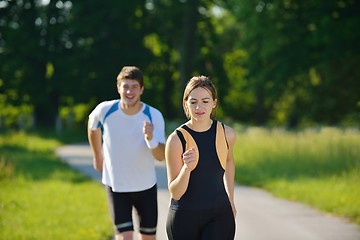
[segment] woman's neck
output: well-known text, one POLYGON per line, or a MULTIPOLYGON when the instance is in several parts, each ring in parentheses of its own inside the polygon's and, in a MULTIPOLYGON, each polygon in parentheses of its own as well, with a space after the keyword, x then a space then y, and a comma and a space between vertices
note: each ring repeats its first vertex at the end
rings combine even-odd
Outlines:
POLYGON ((191 129, 198 132, 202 132, 206 131, 211 128, 213 121, 212 119, 207 119, 202 121, 198 121, 191 119, 186 123, 186 127, 187 126, 191 129))

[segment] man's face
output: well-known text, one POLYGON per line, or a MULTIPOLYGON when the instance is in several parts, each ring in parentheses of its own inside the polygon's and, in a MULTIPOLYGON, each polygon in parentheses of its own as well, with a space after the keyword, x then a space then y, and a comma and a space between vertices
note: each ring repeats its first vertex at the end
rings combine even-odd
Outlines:
POLYGON ((140 102, 140 98, 143 91, 143 87, 140 87, 140 85, 138 81, 130 79, 125 79, 121 81, 120 85, 117 85, 121 100, 123 104, 124 104, 128 107, 133 107, 140 102))

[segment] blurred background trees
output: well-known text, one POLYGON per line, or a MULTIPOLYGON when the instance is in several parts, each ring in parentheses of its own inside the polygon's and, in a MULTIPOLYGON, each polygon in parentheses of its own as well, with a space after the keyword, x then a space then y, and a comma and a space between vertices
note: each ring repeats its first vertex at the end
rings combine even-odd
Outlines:
POLYGON ((201 74, 210 76, 218 88, 220 101, 219 118, 250 124, 296 127, 317 124, 342 125, 358 125, 360 121, 360 32, 359 1, 351 0, 322 1, 308 0, 303 1, 287 0, 258 1, 218 0, 188 0, 78 1, 24 0, 0 1, 0 128, 34 125, 52 127, 60 120, 70 119, 83 126, 91 109, 100 101, 118 98, 116 90, 116 77, 123 65, 136 65, 144 71, 146 88, 143 97, 144 101, 159 108, 167 119, 183 119, 181 103, 182 93, 187 80, 192 76, 201 74))

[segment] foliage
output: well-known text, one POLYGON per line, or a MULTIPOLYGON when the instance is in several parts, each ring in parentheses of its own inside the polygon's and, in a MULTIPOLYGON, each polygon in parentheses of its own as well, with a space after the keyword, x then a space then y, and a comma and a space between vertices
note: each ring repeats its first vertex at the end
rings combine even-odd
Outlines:
POLYGON ((35 125, 54 127, 60 114, 62 119, 68 118, 72 107, 81 106, 75 113, 78 126, 85 122, 88 111, 101 101, 118 98, 115 78, 123 65, 138 65, 145 74, 145 91, 142 97, 144 101, 159 108, 169 120, 183 118, 181 104, 182 92, 187 80, 194 75, 209 75, 214 82, 219 92, 219 113, 221 117, 252 124, 286 125, 292 127, 317 123, 336 125, 344 123, 357 126, 360 120, 359 77, 360 48, 358 43, 360 32, 356 30, 360 23, 358 16, 359 2, 354 0, 328 1, 307 0, 302 2, 290 0, 252 1, 218 0, 171 1, 167 0, 101 1, 48 1, 30 0, 14 1, 0 0, 0 106, 9 126, 17 126, 17 117, 27 108, 26 116, 30 115, 35 125))
POLYGON ((239 39, 236 43, 238 48, 243 49, 247 52, 246 62, 241 67, 247 69, 248 73, 246 77, 256 97, 256 102, 253 106, 256 122, 262 124, 271 119, 280 123, 284 122, 295 127, 299 122, 309 119, 316 122, 331 124, 339 123, 344 116, 359 112, 359 84, 356 84, 360 76, 360 72, 353 67, 360 61, 360 49, 357 43, 360 38, 360 33, 355 28, 360 22, 356 12, 360 6, 358 1, 349 0, 345 1, 316 1, 312 0, 302 1, 276 0, 272 1, 228 1, 227 9, 233 13, 239 23, 239 39))
POLYGON ((62 88, 67 84, 60 84, 61 80, 71 81, 71 79, 63 79, 59 77, 62 68, 68 67, 65 62, 69 47, 68 36, 69 31, 68 26, 69 20, 68 15, 70 4, 58 5, 52 0, 48 6, 43 6, 40 1, 28 0, 26 1, 1 1, 3 6, 0 10, 1 21, 0 28, 1 33, 0 38, 0 60, 2 63, 0 70, 2 80, 1 93, 7 95, 11 92, 15 92, 18 98, 8 99, 10 104, 17 106, 24 101, 32 105, 39 124, 53 124, 59 103, 59 99, 62 94, 62 88))
POLYGON ((6 98, 9 96, 4 95, 0 96, 0 106, 1 110, 0 115, 0 131, 3 129, 9 128, 26 129, 31 128, 33 124, 32 120, 33 106, 29 104, 23 103, 22 104, 18 106, 14 106, 13 104, 9 104, 6 98))

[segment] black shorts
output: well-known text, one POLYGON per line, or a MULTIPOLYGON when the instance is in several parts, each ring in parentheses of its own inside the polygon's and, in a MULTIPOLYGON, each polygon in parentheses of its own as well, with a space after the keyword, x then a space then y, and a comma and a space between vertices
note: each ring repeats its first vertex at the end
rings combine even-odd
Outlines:
POLYGON ((132 216, 132 210, 133 206, 136 210, 139 218, 139 233, 147 235, 152 235, 156 234, 157 220, 158 216, 157 197, 157 187, 155 184, 153 187, 147 190, 142 191, 138 192, 131 192, 121 193, 112 191, 111 187, 106 186, 107 198, 109 207, 116 233, 127 231, 133 231, 134 229, 133 221, 132 216))
POLYGON ((220 208, 203 210, 176 210, 169 208, 166 230, 167 230, 168 240, 233 240, 235 236, 235 221, 231 206, 230 206, 220 208))

